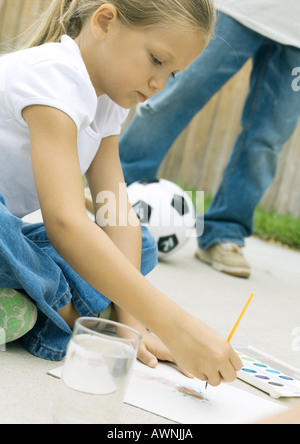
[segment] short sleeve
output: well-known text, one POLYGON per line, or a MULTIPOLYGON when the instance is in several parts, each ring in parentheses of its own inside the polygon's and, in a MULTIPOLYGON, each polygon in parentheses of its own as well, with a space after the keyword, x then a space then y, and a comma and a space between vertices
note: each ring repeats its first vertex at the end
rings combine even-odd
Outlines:
POLYGON ((97 107, 97 98, 96 93, 88 76, 75 65, 70 66, 67 62, 47 60, 34 65, 17 74, 7 88, 6 93, 6 103, 7 109, 10 115, 23 123, 22 110, 30 105, 42 105, 56 108, 67 114, 75 123, 79 131, 83 130, 93 121, 97 107))
POLYGON ((122 125, 126 119, 130 111, 121 107, 112 101, 106 94, 98 98, 98 106, 95 119, 98 131, 101 135, 103 139, 110 136, 117 136, 121 134, 122 125))

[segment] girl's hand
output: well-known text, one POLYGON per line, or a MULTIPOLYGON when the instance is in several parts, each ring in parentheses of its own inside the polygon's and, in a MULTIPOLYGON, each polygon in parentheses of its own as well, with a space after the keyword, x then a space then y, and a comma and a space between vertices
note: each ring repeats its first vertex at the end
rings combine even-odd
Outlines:
POLYGON ((242 363, 239 357, 227 341, 210 328, 197 319, 185 312, 181 319, 180 326, 175 323, 166 325, 165 333, 161 336, 179 365, 185 368, 189 371, 196 377, 208 383, 213 386, 218 386, 222 381, 227 382, 233 382, 236 378, 236 372, 242 369, 242 363))
POLYGON ((174 362, 174 359, 172 355, 159 338, 158 338, 151 333, 141 325, 135 327, 142 335, 142 340, 140 344, 137 357, 143 363, 151 368, 155 368, 158 364, 158 360, 165 361, 174 362))
MULTIPOLYGON (((157 365, 159 360, 161 361, 165 361, 177 364, 174 357, 160 339, 151 333, 146 329, 142 325, 139 330, 143 337, 138 351, 138 358, 142 363, 154 369, 157 365)), ((184 369, 179 366, 179 370, 186 376, 193 379, 193 375, 184 369)))
POLYGON ((160 332, 160 339, 150 333, 140 322, 116 306, 117 320, 139 331, 143 336, 138 352, 138 359, 142 362, 150 367, 156 367, 158 360, 162 360, 176 363, 183 374, 189 377, 195 377, 201 380, 206 381, 213 386, 217 386, 222 382, 233 382, 237 376, 236 372, 242 369, 242 363, 239 357, 226 340, 205 324, 181 309, 179 318, 170 316, 171 321, 165 321, 163 329, 160 332))

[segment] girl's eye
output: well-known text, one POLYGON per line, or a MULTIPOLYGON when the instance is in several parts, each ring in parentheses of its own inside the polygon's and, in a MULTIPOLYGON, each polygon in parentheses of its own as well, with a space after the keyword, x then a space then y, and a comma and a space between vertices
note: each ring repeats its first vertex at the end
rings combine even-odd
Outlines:
MULTIPOLYGON (((151 58, 154 65, 162 66, 163 64, 158 58, 151 54, 151 58)), ((174 79, 176 78, 176 75, 173 71, 170 76, 171 77, 174 79)))
POLYGON ((153 55, 151 55, 152 61, 155 65, 157 65, 161 66, 162 64, 162 62, 157 58, 153 55))

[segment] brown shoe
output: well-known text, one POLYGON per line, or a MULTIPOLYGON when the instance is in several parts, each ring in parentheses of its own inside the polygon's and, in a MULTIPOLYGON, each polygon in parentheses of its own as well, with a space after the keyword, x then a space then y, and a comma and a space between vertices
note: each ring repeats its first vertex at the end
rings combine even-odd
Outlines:
POLYGON ((199 247, 194 256, 198 259, 212 266, 215 270, 238 277, 249 278, 251 271, 251 267, 249 263, 243 255, 242 250, 240 246, 234 243, 222 243, 215 245, 206 251, 200 248, 199 247))

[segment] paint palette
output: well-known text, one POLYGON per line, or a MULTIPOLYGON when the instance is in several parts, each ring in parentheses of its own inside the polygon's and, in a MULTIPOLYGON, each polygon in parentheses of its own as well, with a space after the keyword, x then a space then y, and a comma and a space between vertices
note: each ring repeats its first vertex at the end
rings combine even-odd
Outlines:
POLYGON ((243 353, 237 352, 239 355, 243 363, 243 368, 238 374, 238 379, 243 381, 267 393, 272 397, 276 399, 283 397, 300 397, 300 381, 291 376, 286 375, 286 374, 267 365, 243 353))

